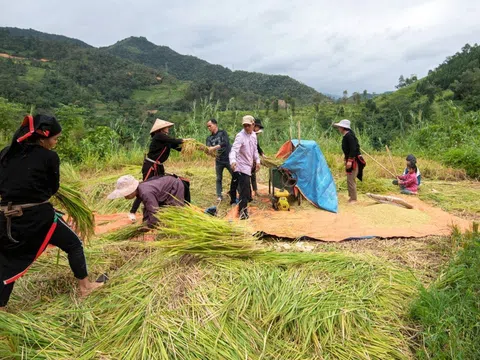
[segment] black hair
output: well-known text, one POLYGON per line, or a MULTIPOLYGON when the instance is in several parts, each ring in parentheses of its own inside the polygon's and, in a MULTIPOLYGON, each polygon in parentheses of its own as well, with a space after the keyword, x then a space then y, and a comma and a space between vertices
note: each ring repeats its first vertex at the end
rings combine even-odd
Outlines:
POLYGON ((207 121, 214 123, 212 124, 218 125, 218 123, 216 119, 214 118, 212 118, 207 121))
POLYGON ((415 162, 410 162, 408 166, 406 167, 409 169, 413 169, 416 173, 417 171, 417 167, 415 162))
POLYGON ((406 161, 416 163, 417 160, 415 156, 411 154, 410 154, 406 157, 406 161))
POLYGON ((50 138, 60 133, 62 129, 55 117, 43 115, 37 115, 30 119, 33 123, 33 132, 31 132, 29 117, 26 117, 19 128, 14 134, 10 145, 2 154, 0 158, 0 165, 5 166, 10 157, 20 153, 26 155, 27 152, 31 145, 38 143, 40 139, 50 138))

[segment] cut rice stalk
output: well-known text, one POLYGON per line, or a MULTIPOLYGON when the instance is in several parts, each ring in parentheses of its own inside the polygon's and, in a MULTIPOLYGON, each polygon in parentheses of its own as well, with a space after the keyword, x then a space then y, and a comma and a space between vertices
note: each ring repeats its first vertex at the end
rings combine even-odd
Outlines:
POLYGON ((257 246, 255 237, 245 228, 235 223, 229 222, 223 219, 204 214, 202 210, 193 206, 187 206, 185 207, 166 207, 161 209, 158 213, 158 217, 160 224, 155 230, 158 238, 163 240, 156 245, 166 249, 167 253, 174 255, 179 254, 201 254, 211 256, 246 257, 250 257, 258 253, 264 253, 257 246))
POLYGON ((71 185, 61 184, 57 192, 54 197, 56 201, 53 202, 59 207, 61 211, 65 211, 67 215, 67 222, 71 223, 73 228, 79 235, 82 238, 86 241, 94 234, 94 216, 92 210, 87 206, 85 201, 81 192, 75 189, 71 185))
POLYGON ((181 152, 183 156, 191 157, 194 153, 198 151, 203 152, 210 156, 215 157, 217 156, 216 152, 213 153, 208 151, 208 147, 204 144, 194 139, 191 140, 189 139, 184 141, 182 144, 182 148, 181 152))

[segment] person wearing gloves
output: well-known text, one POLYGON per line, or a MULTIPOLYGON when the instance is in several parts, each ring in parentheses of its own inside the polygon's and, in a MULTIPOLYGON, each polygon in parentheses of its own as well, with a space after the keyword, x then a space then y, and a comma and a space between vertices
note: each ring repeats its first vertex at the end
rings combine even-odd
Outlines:
MULTIPOLYGON (((175 125, 173 123, 159 119, 156 120, 150 131, 151 139, 148 153, 144 160, 142 168, 143 182, 154 176, 161 176, 165 174, 164 164, 169 157, 171 149, 178 151, 181 151, 181 144, 187 139, 177 139, 169 136, 169 129, 175 125)), ((136 198, 128 215, 130 220, 134 223, 136 220, 135 212, 136 213, 142 201, 136 198)))
MULTIPOLYGON (((234 177, 235 181, 238 185, 239 195, 239 209, 240 219, 243 220, 248 219, 248 202, 252 199, 251 188, 252 163, 256 165, 254 171, 258 171, 260 168, 260 160, 257 148, 257 139, 254 130, 255 118, 250 115, 245 115, 242 120, 243 130, 239 132, 236 136, 229 155, 230 164, 234 173, 234 177)), ((235 203, 235 199, 231 198, 231 204, 235 203)))
POLYGON ((135 199, 144 204, 143 213, 143 220, 149 228, 153 228, 158 221, 155 215, 160 207, 166 205, 179 206, 183 206, 185 202, 184 197, 185 191, 184 184, 180 178, 171 175, 167 175, 149 178, 148 181, 140 182, 131 175, 126 175, 120 177, 117 181, 115 190, 107 196, 109 200, 123 197, 128 200, 135 199))

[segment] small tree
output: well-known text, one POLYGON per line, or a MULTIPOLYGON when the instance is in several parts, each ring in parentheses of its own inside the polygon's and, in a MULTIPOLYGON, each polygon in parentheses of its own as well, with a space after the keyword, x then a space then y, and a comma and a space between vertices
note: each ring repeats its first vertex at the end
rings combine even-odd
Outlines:
POLYGON ((276 113, 278 113, 279 107, 278 103, 278 99, 274 99, 273 104, 273 111, 276 113))
POLYGON ((405 79, 403 75, 400 75, 398 85, 394 86, 398 89, 405 87, 406 85, 405 79))
POLYGON ((319 106, 322 99, 321 95, 317 93, 313 96, 312 100, 314 105, 315 112, 318 113, 319 111, 319 106))
POLYGON ((295 100, 296 99, 292 98, 291 97, 290 102, 292 114, 293 115, 295 115, 295 100))
POLYGON ((349 91, 345 90, 344 89, 343 94, 342 100, 344 104, 346 104, 348 99, 348 92, 349 91))
POLYGON ((358 92, 354 92, 352 97, 353 97, 354 102, 358 105, 359 104, 360 104, 361 97, 359 93, 358 92))

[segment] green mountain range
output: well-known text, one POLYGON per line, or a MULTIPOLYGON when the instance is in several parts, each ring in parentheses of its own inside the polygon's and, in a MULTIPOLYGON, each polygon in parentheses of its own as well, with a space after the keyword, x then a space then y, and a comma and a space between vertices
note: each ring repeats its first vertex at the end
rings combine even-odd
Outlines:
POLYGON ((109 47, 97 49, 79 40, 59 35, 46 34, 32 29, 26 30, 15 28, 0 28, 0 51, 2 57, 0 63, 0 96, 12 100, 24 103, 35 103, 42 107, 55 107, 62 103, 80 103, 84 106, 87 104, 115 102, 122 104, 130 101, 143 102, 147 108, 157 108, 161 106, 181 111, 189 109, 192 101, 207 97, 219 100, 225 105, 231 98, 235 98, 237 107, 246 108, 255 103, 293 96, 299 104, 307 103, 324 96, 313 89, 287 76, 271 75, 241 71, 232 71, 219 65, 214 65, 192 56, 178 54, 168 47, 155 45, 144 38, 130 38, 120 41, 109 47), (8 59, 8 55, 16 57, 8 59))
POLYGON ((311 102, 312 97, 319 94, 316 90, 288 76, 276 75, 268 75, 254 72, 240 71, 233 71, 220 65, 214 65, 193 56, 182 55, 165 46, 158 46, 150 42, 145 37, 130 37, 104 49, 108 53, 167 72, 178 79, 197 82, 219 82, 233 89, 239 89, 245 92, 252 92, 266 98, 283 98, 289 95, 294 96, 302 102, 311 102))

